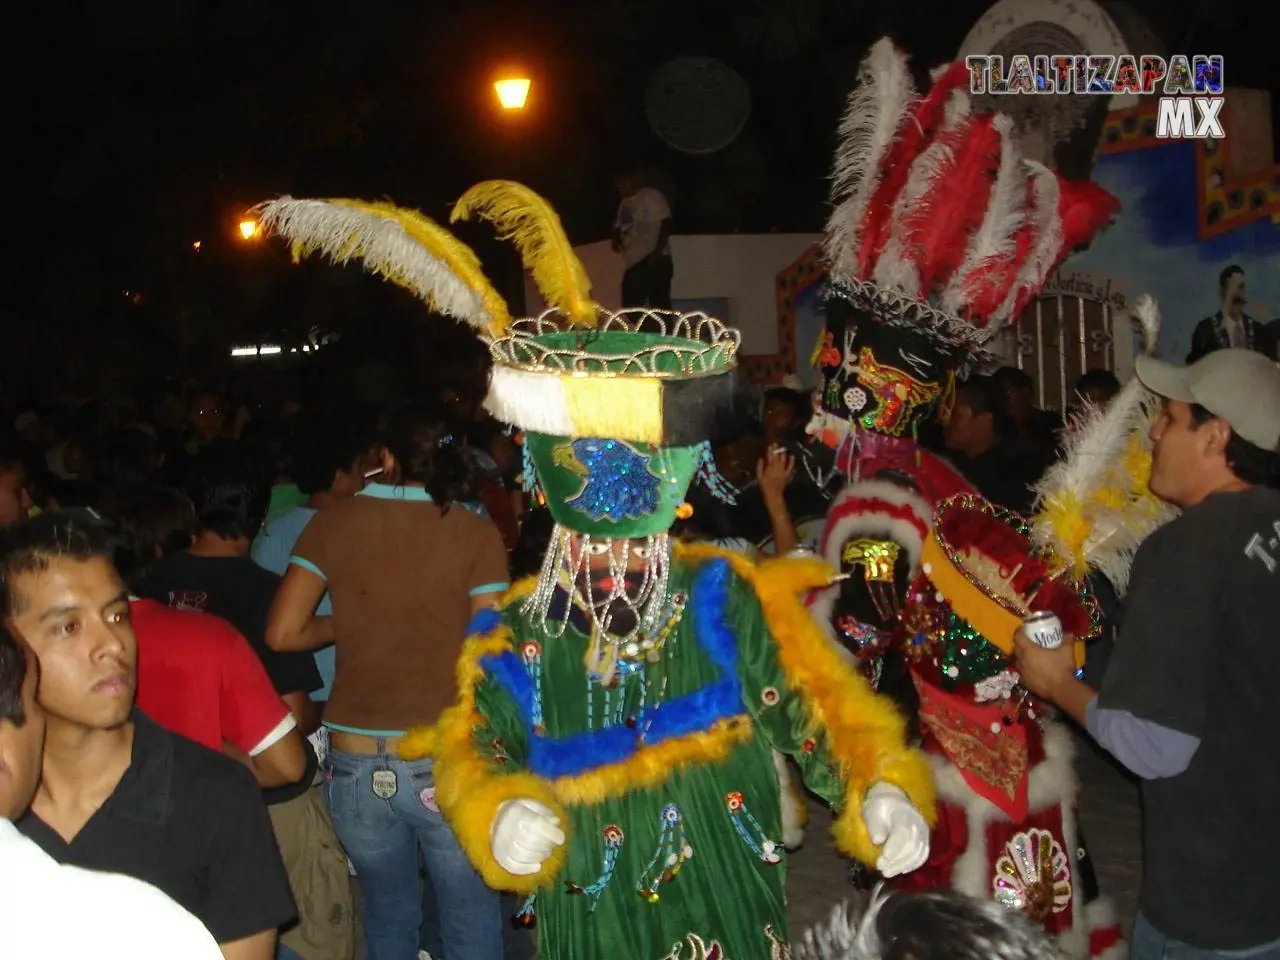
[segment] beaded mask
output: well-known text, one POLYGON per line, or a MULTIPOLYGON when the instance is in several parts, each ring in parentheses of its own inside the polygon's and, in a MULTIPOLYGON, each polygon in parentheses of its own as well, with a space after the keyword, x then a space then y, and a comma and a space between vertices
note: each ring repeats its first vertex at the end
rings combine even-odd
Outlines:
POLYGON ((1034 552, 1026 523, 1017 515, 970 494, 944 500, 936 510, 934 528, 923 547, 920 571, 911 587, 902 624, 902 645, 920 677, 948 692, 972 691, 979 703, 1006 697, 1018 679, 1010 672, 1014 633, 1029 612, 1050 610, 1060 618, 1065 633, 1076 636, 1077 665, 1082 667, 1085 642, 1099 633, 1097 602, 1079 585, 1052 573, 1050 562, 1034 552))
POLYGON ((872 314, 854 305, 840 289, 833 289, 826 303, 826 325, 814 360, 823 379, 813 431, 837 448, 849 435, 871 433, 891 437, 914 437, 920 426, 946 412, 952 399, 958 361, 957 352, 919 330, 880 322, 872 314))

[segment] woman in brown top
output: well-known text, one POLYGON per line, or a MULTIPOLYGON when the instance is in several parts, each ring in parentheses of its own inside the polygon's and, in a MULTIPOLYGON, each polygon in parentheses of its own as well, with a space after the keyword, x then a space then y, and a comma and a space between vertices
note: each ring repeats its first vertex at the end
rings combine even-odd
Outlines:
POLYGON ((324 764, 325 794, 335 829, 355 867, 366 902, 365 928, 368 960, 413 960, 417 957, 421 906, 417 855, 421 851, 437 895, 445 953, 451 960, 498 960, 502 954, 502 925, 498 894, 488 889, 470 864, 437 807, 431 759, 406 763, 397 758, 398 739, 409 727, 433 723, 456 698, 455 665, 472 615, 495 604, 508 584, 506 553, 496 528, 485 516, 463 505, 475 499, 461 434, 439 410, 414 406, 389 419, 380 476, 358 495, 321 510, 301 534, 270 613, 266 642, 276 650, 313 650, 332 641, 336 651, 336 674, 324 718, 331 744, 324 764), (327 589, 333 616, 315 616, 315 607, 327 589))

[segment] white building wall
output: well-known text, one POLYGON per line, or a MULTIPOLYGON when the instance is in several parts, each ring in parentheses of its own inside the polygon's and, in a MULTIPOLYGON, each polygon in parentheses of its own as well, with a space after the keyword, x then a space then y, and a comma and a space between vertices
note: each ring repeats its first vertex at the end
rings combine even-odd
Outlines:
MULTIPOLYGON (((816 234, 738 234, 722 235, 673 236, 672 241, 674 268, 672 295, 677 307, 683 301, 698 301, 697 306, 706 310, 705 300, 727 300, 727 316, 719 317, 743 332, 742 351, 746 355, 769 354, 777 352, 778 320, 776 290, 776 275, 791 264, 820 236, 816 234)), ((619 309, 623 261, 607 240, 576 247, 592 281, 594 299, 608 309, 619 309)), ((535 313, 544 307, 530 277, 526 276, 526 302, 528 310, 535 313)))

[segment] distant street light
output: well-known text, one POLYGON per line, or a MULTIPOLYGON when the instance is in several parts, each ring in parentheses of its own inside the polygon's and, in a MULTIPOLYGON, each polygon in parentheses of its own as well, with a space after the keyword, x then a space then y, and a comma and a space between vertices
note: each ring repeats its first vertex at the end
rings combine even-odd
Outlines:
POLYGON ((531 85, 531 80, 527 78, 509 78, 496 81, 494 86, 500 104, 504 110, 515 111, 523 110, 526 104, 531 85))
POLYGON ((193 242, 192 247, 193 251, 198 252, 202 249, 202 241, 198 240, 193 242))
POLYGON ((244 219, 239 224, 239 231, 242 238, 247 241, 252 239, 259 233, 259 225, 255 220, 249 219, 244 219))

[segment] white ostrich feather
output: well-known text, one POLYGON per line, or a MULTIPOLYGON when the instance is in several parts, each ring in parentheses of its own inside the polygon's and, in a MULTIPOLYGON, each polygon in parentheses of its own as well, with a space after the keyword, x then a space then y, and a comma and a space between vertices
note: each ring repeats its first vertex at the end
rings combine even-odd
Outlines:
POLYGON ((1020 292, 1026 289, 1040 289, 1055 263, 1064 241, 1058 213, 1060 191, 1057 175, 1039 162, 1024 159, 1023 163, 1030 169, 1033 195, 1030 217, 1034 233, 1033 247, 1026 261, 1019 270, 1004 302, 991 319, 991 323, 997 326, 1011 321, 1015 302, 1020 292))
POLYGON ((258 218, 264 228, 275 232, 307 252, 319 251, 338 264, 359 260, 367 271, 382 276, 408 289, 438 311, 484 331, 492 318, 484 308, 481 296, 459 278, 444 261, 434 256, 408 234, 402 225, 390 217, 357 207, 327 200, 297 199, 286 196, 257 207, 258 218))
POLYGON ((917 265, 906 259, 906 254, 913 244, 906 218, 939 186, 942 173, 954 160, 954 151, 945 143, 944 136, 967 119, 971 109, 968 94, 958 90, 951 93, 944 108, 945 120, 932 143, 915 159, 901 194, 895 199, 891 217, 891 231, 874 268, 873 278, 876 285, 882 289, 896 290, 910 297, 919 298, 921 290, 921 279, 917 265))
POLYGON ((828 921, 806 932, 793 947, 790 955, 795 960, 937 960, 1060 960, 1063 954, 1059 942, 1048 936, 1021 911, 1012 910, 990 898, 969 896, 949 889, 887 892, 883 886, 875 890, 864 910, 846 903, 836 907, 828 921))
MULTIPOLYGON (((1089 406, 1077 416, 1064 437, 1064 456, 1048 470, 1037 486, 1037 506, 1032 523, 1033 538, 1039 547, 1054 555, 1067 567, 1084 568, 1102 573, 1121 596, 1125 592, 1134 552, 1153 531, 1177 515, 1177 510, 1145 491, 1134 492, 1135 478, 1128 473, 1126 462, 1135 443, 1145 454, 1150 452, 1149 430, 1162 402, 1133 376, 1105 409, 1089 406), (1058 523, 1053 522, 1070 506, 1087 530, 1082 542, 1067 542, 1058 523), (1109 488, 1113 495, 1098 497, 1104 488, 1109 488)), ((1158 307, 1152 298, 1144 295, 1134 303, 1133 314, 1141 326, 1145 353, 1154 353, 1161 320, 1158 307)))
POLYGON ((887 37, 873 45, 860 67, 858 84, 850 94, 839 129, 839 144, 835 157, 831 197, 835 208, 827 224, 825 246, 826 257, 836 278, 852 280, 861 223, 879 179, 880 167, 915 96, 915 91, 905 57, 887 37))
POLYGON ((1133 317, 1139 322, 1142 351, 1145 355, 1153 356, 1157 353, 1159 331, 1161 327, 1162 321, 1157 301, 1148 294, 1142 294, 1134 302, 1131 313, 1133 317))
POLYGON ((1000 164, 992 186, 991 197, 982 223, 971 239, 962 264, 940 297, 942 310, 958 315, 967 304, 972 293, 971 285, 977 272, 990 266, 992 260, 1010 256, 1014 250, 1015 236, 1025 220, 1026 184, 1013 134, 1013 122, 1006 114, 996 114, 992 122, 1001 139, 1000 164))
POLYGON ((890 892, 882 886, 876 889, 863 910, 844 902, 833 908, 829 922, 807 930, 801 942, 793 946, 792 960, 875 960, 881 955, 881 945, 875 927, 876 919, 890 892))

